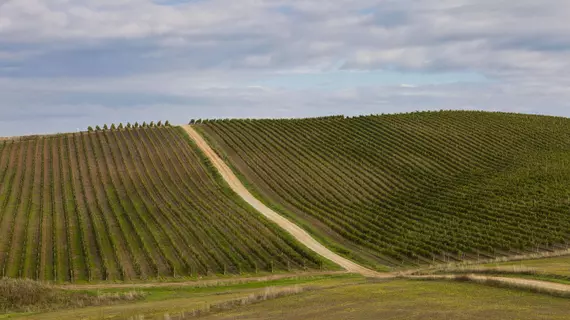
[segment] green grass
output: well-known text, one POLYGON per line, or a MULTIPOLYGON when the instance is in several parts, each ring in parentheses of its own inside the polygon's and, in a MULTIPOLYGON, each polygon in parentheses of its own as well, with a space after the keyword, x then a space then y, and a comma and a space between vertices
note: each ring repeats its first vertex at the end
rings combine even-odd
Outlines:
MULTIPOLYGON (((135 289, 144 299, 134 303, 126 302, 113 305, 64 310, 44 313, 6 314, 0 318, 45 320, 66 319, 126 319, 137 315, 146 318, 162 318, 166 315, 177 316, 186 312, 209 309, 215 310, 202 317, 207 319, 412 319, 568 319, 567 311, 570 306, 570 299, 535 293, 524 289, 505 288, 468 282, 404 280, 369 280, 357 275, 337 275, 307 276, 267 281, 259 281, 237 284, 231 283, 208 286, 141 288, 135 289), (265 293, 269 287, 275 290, 302 289, 298 293, 241 307, 230 302, 265 293), (219 304, 230 309, 225 311, 216 310, 219 304)), ((70 292, 69 295, 116 296, 133 289, 114 289, 70 292)))
POLYGON ((527 268, 534 270, 538 272, 543 273, 563 276, 570 277, 570 256, 561 256, 559 257, 527 260, 513 261, 507 262, 493 263, 482 265, 484 267, 498 267, 498 268, 515 266, 527 268))
POLYGON ((570 119, 529 115, 497 113, 445 111, 358 117, 330 117, 310 119, 256 120, 223 120, 200 123, 195 126, 239 174, 249 188, 265 202, 283 214, 289 216, 334 250, 359 262, 395 268, 519 254, 568 247, 570 222, 567 218, 570 205, 570 119))
POLYGON ((469 271, 470 268, 481 269, 474 273, 482 273, 498 275, 510 277, 525 278, 548 281, 566 284, 570 284, 570 256, 561 256, 557 257, 502 262, 482 264, 478 265, 466 266, 469 271), (520 272, 522 270, 525 272, 520 272))
MULTIPOLYGON (((268 281, 252 282, 240 284, 225 284, 203 287, 185 287, 137 288, 137 292, 146 298, 135 303, 65 310, 43 313, 35 313, 0 315, 0 319, 4 318, 45 320, 62 319, 123 319, 133 316, 143 315, 147 318, 201 309, 207 305, 213 306, 219 303, 223 303, 254 294, 263 292, 268 288, 284 289, 291 288, 309 288, 313 290, 323 290, 327 288, 357 284, 367 281, 359 275, 343 275, 304 276, 268 281)), ((78 291, 82 294, 112 296, 122 294, 133 290, 128 289, 114 289, 91 291, 78 291)))
POLYGON ((563 284, 570 284, 570 257, 567 250, 549 253, 531 254, 535 256, 523 260, 523 255, 519 257, 515 256, 508 258, 501 258, 496 261, 478 263, 474 261, 432 266, 428 268, 415 271, 414 274, 422 275, 437 274, 444 274, 467 275, 471 274, 490 275, 505 277, 523 278, 555 282, 563 284), (505 259, 509 261, 500 261, 505 259), (553 255, 549 257, 546 255, 553 255))
POLYGON ((261 303, 209 316, 203 319, 372 319, 543 319, 568 319, 568 308, 570 308, 570 300, 516 290, 491 287, 471 283, 451 282, 412 281, 399 280, 382 283, 362 284, 319 291, 314 291, 261 303))

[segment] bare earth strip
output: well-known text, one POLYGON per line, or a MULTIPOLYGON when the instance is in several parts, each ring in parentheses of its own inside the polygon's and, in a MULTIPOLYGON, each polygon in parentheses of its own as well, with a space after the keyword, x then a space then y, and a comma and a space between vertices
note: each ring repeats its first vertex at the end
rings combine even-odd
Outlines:
POLYGON ((304 230, 268 207, 252 195, 241 182, 229 167, 214 151, 203 138, 200 134, 199 134, 190 126, 183 126, 184 129, 197 145, 213 164, 230 187, 235 192, 254 208, 270 220, 278 225, 294 237, 298 241, 313 251, 327 259, 337 264, 350 272, 357 273, 370 277, 391 277, 391 275, 379 273, 359 265, 347 259, 342 257, 328 249, 313 238, 304 230))

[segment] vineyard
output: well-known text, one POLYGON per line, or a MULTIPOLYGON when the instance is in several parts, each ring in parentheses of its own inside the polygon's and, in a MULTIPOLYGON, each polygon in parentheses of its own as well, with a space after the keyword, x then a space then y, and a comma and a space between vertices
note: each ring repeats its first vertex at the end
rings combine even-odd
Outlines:
POLYGON ((0 141, 0 276, 27 278, 60 282, 151 279, 184 276, 196 277, 217 274, 234 274, 322 268, 321 260, 264 219, 231 191, 181 129, 168 126, 148 126, 97 128, 86 132, 43 137, 38 136, 0 141))
POLYGON ((250 189, 280 212, 292 218, 340 253, 371 265, 405 266, 551 250, 568 247, 570 236, 570 119, 516 114, 475 112, 442 111, 390 115, 267 120, 192 120, 195 126, 247 181, 250 189))

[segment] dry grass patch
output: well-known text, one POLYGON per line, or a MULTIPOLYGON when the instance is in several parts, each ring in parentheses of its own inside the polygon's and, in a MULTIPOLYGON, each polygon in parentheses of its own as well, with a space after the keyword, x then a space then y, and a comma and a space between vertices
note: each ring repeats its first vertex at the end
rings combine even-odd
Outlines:
POLYGON ((253 293, 247 296, 232 300, 222 302, 217 304, 207 305, 203 308, 184 313, 183 319, 200 316, 213 313, 231 310, 241 306, 244 306, 288 296, 294 295, 318 289, 316 287, 302 286, 296 285, 298 286, 282 288, 272 287, 265 288, 265 290, 261 292, 253 293))
POLYGON ((145 296, 142 292, 135 291, 116 293, 103 293, 77 292, 58 289, 52 286, 29 280, 4 278, 0 280, 0 313, 33 312, 72 308, 76 308, 88 306, 99 306, 122 302, 140 300, 145 296))

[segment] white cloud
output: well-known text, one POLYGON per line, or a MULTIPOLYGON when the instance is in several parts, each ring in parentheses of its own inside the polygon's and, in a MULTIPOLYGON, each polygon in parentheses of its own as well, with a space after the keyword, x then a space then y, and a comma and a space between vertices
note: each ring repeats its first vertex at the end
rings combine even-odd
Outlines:
POLYGON ((218 113, 230 116, 229 106, 243 108, 249 115, 306 115, 334 112, 405 111, 428 108, 469 108, 550 113, 570 116, 570 81, 567 76, 570 71, 570 31, 570 2, 559 0, 531 1, 459 0, 344 0, 328 1, 306 0, 225 0, 191 1, 174 6, 175 0, 160 3, 147 0, 9 0, 0 7, 0 115, 7 120, 14 106, 22 110, 40 109, 44 112, 59 115, 58 106, 124 107, 131 114, 140 114, 140 110, 158 115, 169 108, 177 111, 207 105, 213 116, 218 113), (362 87, 344 83, 338 91, 296 89, 278 90, 256 87, 256 79, 283 76, 293 81, 296 74, 327 72, 341 68, 349 72, 379 70, 438 74, 442 72, 471 73, 487 76, 489 82, 464 85, 447 84, 435 86, 410 83, 362 87), (161 96, 169 107, 158 107, 161 96))

